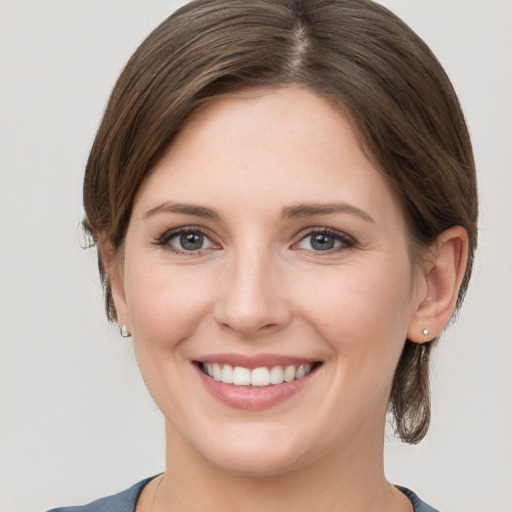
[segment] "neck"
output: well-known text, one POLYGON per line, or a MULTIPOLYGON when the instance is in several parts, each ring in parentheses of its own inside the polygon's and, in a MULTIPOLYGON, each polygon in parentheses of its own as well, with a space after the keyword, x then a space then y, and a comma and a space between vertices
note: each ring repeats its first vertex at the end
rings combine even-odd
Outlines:
POLYGON ((350 449, 335 449, 327 456, 305 466, 266 476, 242 474, 220 468, 203 459, 182 441, 178 442, 168 426, 167 431, 167 469, 158 489, 152 512, 203 510, 211 512, 259 512, 263 510, 268 512, 333 511, 364 511, 369 510, 390 511, 412 511, 410 502, 385 480, 383 467, 383 440, 369 444, 367 436, 362 436, 367 442, 353 444, 350 449))

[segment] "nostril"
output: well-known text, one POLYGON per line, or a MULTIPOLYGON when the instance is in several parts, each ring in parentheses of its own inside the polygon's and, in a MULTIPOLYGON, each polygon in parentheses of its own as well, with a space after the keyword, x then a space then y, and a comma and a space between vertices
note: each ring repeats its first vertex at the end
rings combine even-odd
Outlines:
POLYGON ((260 327, 260 330, 269 330, 277 327, 279 325, 275 323, 270 323, 266 325, 262 325, 264 326, 260 327))

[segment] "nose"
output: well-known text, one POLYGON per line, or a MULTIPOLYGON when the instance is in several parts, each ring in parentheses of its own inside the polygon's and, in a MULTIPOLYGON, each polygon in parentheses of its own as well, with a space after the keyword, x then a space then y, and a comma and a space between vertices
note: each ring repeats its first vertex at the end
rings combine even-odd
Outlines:
POLYGON ((284 285, 283 272, 279 270, 277 263, 269 256, 255 250, 249 250, 234 256, 219 277, 222 281, 219 287, 219 293, 214 315, 216 322, 222 327, 235 333, 241 338, 245 340, 255 339, 272 334, 284 328, 290 322, 292 314, 291 308, 286 296, 286 286, 284 285))

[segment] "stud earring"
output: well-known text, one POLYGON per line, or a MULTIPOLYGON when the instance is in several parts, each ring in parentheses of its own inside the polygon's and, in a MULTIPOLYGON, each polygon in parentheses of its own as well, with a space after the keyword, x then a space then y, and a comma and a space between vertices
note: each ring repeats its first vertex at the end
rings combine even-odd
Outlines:
POLYGON ((124 339, 125 338, 131 337, 131 333, 128 330, 125 324, 123 324, 123 326, 121 328, 121 335, 124 339))
POLYGON ((427 329, 423 329, 422 334, 423 332, 424 338, 424 342, 425 344, 428 340, 429 330, 427 329))

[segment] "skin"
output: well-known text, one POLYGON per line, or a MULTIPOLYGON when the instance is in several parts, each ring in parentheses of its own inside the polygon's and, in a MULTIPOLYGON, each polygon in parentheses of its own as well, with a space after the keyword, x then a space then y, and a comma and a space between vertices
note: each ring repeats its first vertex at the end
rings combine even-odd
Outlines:
POLYGON ((106 245, 102 255, 110 272, 118 318, 131 332, 143 379, 166 419, 167 467, 164 476, 149 483, 142 495, 136 510, 277 510, 411 511, 413 505, 385 479, 382 458, 385 417, 393 375, 406 338, 422 343, 424 327, 435 337, 449 319, 464 270, 466 239, 462 227, 444 233, 421 266, 412 266, 404 217, 385 181, 365 157, 352 126, 340 109, 307 89, 285 88, 215 100, 190 119, 137 194, 121 259, 106 245), (258 411, 232 408, 209 394, 193 361, 220 353, 250 355, 266 354, 300 357, 322 363, 301 391, 274 406, 258 411), (205 239, 201 250, 184 251, 174 230, 183 227, 205 239), (333 236, 336 245, 327 252, 312 246, 311 232, 333 236), (172 203, 210 209, 213 216, 197 210, 176 211, 172 203), (335 211, 310 211, 305 206, 336 205, 335 211))

